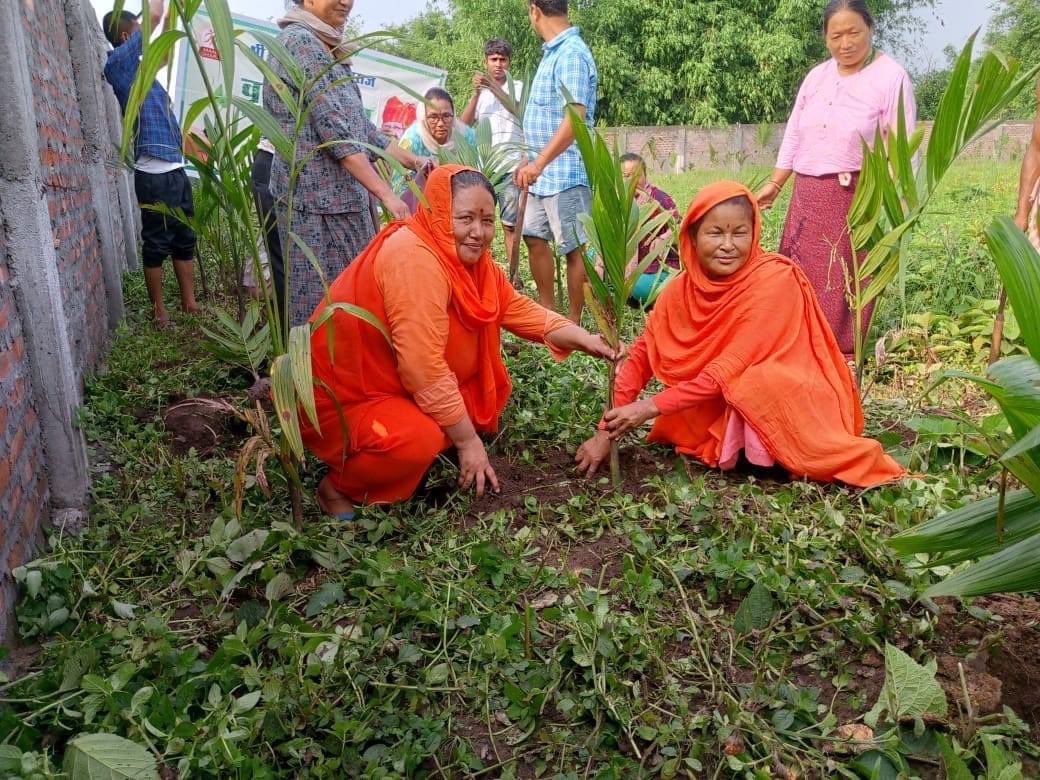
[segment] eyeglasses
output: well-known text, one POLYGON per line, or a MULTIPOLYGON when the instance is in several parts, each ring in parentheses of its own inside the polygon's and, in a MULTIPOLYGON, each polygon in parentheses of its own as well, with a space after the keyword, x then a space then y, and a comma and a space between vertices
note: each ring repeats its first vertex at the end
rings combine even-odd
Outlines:
POLYGON ((453 113, 435 114, 431 113, 426 115, 426 119, 432 124, 449 124, 454 120, 455 116, 453 113))

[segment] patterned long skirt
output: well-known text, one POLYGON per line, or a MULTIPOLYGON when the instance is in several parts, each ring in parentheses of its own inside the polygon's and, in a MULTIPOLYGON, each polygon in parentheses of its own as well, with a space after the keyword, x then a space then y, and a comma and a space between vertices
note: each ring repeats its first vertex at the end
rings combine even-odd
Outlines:
POLYGON ((280 204, 278 210, 278 221, 288 268, 286 283, 291 327, 306 323, 324 297, 325 290, 369 244, 376 234, 371 211, 351 213, 325 214, 295 210, 291 222, 291 232, 307 245, 321 269, 320 273, 297 242, 290 237, 287 210, 280 204))
MULTIPOLYGON (((849 305, 853 256, 847 219, 858 179, 856 172, 847 187, 841 183, 837 174, 818 177, 797 174, 780 245, 780 253, 794 259, 801 267, 812 284, 824 313, 844 354, 851 358, 854 352, 854 315, 849 305)), ((873 310, 873 305, 863 315, 863 326, 868 323, 873 310)))

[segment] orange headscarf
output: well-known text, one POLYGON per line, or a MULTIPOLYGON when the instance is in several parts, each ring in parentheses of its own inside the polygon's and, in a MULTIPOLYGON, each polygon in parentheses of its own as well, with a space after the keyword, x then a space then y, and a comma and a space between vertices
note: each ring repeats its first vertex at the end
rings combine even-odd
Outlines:
MULTIPOLYGON (((329 288, 330 301, 356 305, 372 314, 388 327, 381 291, 373 267, 387 240, 405 227, 412 232, 422 248, 432 252, 448 279, 451 290, 450 305, 464 329, 478 333, 477 377, 459 385, 470 418, 478 430, 496 430, 498 417, 507 402, 512 387, 501 357, 499 326, 510 291, 507 281, 487 251, 474 266, 466 266, 458 258, 452 224, 452 202, 451 181, 455 174, 472 169, 457 165, 442 165, 431 173, 424 191, 428 205, 422 205, 413 217, 386 226, 329 288)), ((408 395, 401 384, 393 351, 376 328, 346 313, 337 311, 331 319, 332 337, 327 332, 328 324, 317 330, 312 337, 312 359, 315 376, 329 386, 335 399, 344 404, 397 395, 408 395), (335 353, 329 356, 330 340, 335 353)), ((312 323, 327 304, 322 301, 311 318, 312 323)))
POLYGON ((774 458, 793 473, 819 480, 840 480, 854 485, 869 486, 901 477, 905 470, 885 454, 877 442, 862 438, 863 415, 854 380, 806 277, 792 260, 760 248, 761 216, 753 193, 738 182, 722 181, 703 188, 693 200, 680 230, 680 249, 685 271, 664 289, 648 319, 645 336, 654 375, 668 387, 706 374, 719 385, 724 399, 697 405, 684 413, 658 417, 649 439, 671 443, 711 465, 717 464, 729 416, 735 410, 755 430, 774 458), (754 208, 753 246, 748 260, 736 273, 721 279, 709 279, 698 258, 691 227, 722 202, 744 195, 754 208))

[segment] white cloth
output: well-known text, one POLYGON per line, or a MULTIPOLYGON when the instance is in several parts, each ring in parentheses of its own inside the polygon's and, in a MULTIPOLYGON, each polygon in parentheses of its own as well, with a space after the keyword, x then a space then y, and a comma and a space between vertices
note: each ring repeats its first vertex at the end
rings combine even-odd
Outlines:
POLYGON ((142 172, 150 174, 162 174, 185 167, 184 161, 176 162, 167 161, 148 155, 141 155, 135 162, 135 169, 142 172))
POLYGON ((265 152, 272 154, 276 154, 276 149, 271 141, 265 137, 261 137, 258 143, 258 149, 265 152))
MULTIPOLYGON (((523 145, 524 138, 522 125, 513 114, 509 112, 496 95, 490 89, 482 89, 479 94, 476 109, 476 118, 478 122, 486 118, 490 124, 492 132, 492 143, 496 146, 504 144, 510 144, 518 147, 515 156, 516 161, 520 161, 521 153, 519 147, 523 145)), ((512 81, 516 100, 520 102, 524 84, 518 81, 512 81)), ((502 87, 509 94, 508 84, 502 87)))

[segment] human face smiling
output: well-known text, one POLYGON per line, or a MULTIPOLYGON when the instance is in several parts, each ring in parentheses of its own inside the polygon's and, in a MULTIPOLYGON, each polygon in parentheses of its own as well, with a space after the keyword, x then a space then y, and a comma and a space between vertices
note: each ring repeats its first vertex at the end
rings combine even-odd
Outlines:
POLYGON ((471 186, 457 191, 452 198, 452 222, 457 254, 461 262, 467 266, 474 266, 490 247, 495 235, 496 223, 496 215, 495 202, 491 194, 483 186, 471 186))
POLYGON ((701 221, 694 239, 698 258, 707 276, 712 279, 723 279, 735 273, 746 264, 752 250, 754 229, 753 214, 745 204, 728 202, 714 207, 701 221))
POLYGON ((352 10, 355 0, 304 0, 302 5, 304 9, 309 11, 332 27, 343 27, 352 10))

